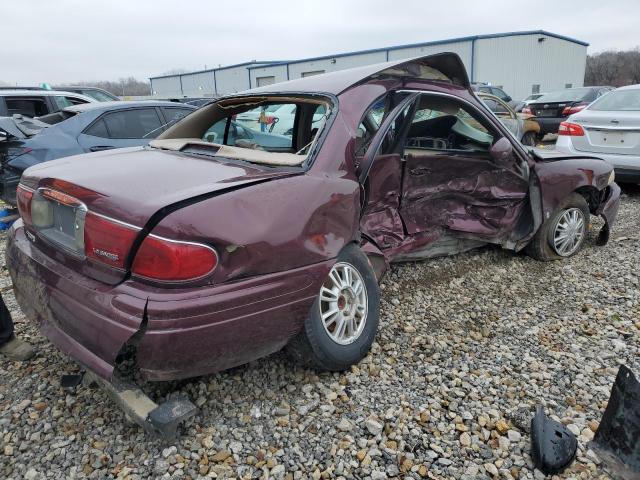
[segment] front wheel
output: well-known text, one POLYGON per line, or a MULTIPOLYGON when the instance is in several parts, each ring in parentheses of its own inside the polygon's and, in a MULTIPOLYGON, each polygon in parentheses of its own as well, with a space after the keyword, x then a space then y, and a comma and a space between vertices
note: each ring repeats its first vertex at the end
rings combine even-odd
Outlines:
POLYGON ((290 343, 286 348, 296 361, 303 365, 331 371, 341 371, 360 361, 368 352, 375 337, 379 320, 379 289, 376 278, 367 258, 357 246, 351 244, 344 248, 321 286, 302 331, 290 343))
POLYGON ((583 247, 589 227, 590 217, 589 207, 585 199, 577 193, 572 193, 560 207, 556 209, 542 225, 527 247, 527 253, 534 258, 543 261, 548 261, 573 256, 583 247))

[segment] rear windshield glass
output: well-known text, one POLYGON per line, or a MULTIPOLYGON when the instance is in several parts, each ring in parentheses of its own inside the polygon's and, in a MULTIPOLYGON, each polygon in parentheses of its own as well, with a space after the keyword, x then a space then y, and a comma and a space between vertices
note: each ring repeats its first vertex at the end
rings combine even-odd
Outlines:
POLYGON ((537 99, 537 103, 548 102, 578 101, 585 99, 594 90, 590 88, 575 88, 573 89, 568 89, 549 93, 544 95, 537 99))
POLYGON ((640 111, 640 89, 635 89, 631 90, 621 90, 613 91, 603 96, 595 102, 589 107, 589 110, 602 111, 640 111))

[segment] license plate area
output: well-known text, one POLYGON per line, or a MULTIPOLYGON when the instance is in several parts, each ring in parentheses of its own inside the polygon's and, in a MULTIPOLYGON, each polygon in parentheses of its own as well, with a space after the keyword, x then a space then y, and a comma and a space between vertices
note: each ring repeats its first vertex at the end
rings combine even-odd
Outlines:
POLYGON ((83 203, 65 194, 48 189, 39 189, 35 192, 31 205, 32 220, 34 228, 41 237, 75 256, 84 258, 84 224, 87 210, 83 203))

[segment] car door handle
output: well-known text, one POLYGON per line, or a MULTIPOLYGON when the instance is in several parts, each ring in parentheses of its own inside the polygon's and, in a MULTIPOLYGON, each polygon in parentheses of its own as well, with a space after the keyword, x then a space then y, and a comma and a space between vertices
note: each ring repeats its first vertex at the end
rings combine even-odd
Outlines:
POLYGON ((115 148, 114 146, 94 146, 89 148, 91 152, 96 152, 100 151, 107 150, 115 148))
POLYGON ((422 176, 431 173, 431 170, 423 167, 419 167, 410 170, 410 174, 414 176, 422 176))

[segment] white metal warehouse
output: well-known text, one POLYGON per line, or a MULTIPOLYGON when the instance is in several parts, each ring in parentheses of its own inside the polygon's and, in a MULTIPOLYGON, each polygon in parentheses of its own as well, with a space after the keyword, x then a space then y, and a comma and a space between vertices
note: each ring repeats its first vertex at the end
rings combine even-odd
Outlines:
POLYGON ((515 99, 522 99, 533 93, 583 86, 588 43, 561 35, 540 30, 474 36, 330 55, 291 61, 256 61, 177 75, 150 77, 152 94, 158 97, 198 97, 228 94, 287 80, 370 64, 443 52, 456 52, 462 59, 472 81, 489 83, 501 87, 515 99))

